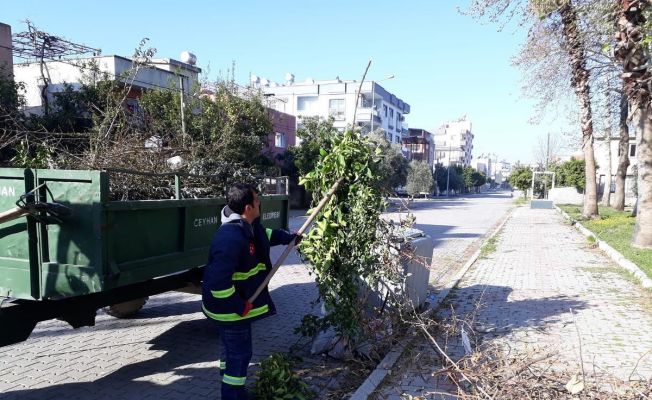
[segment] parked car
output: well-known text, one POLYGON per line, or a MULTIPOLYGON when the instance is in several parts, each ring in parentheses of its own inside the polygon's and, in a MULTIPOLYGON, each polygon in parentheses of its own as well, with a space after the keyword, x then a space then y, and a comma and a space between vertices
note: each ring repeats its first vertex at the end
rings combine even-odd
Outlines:
POLYGON ((407 189, 403 186, 395 188, 394 193, 395 191, 396 196, 401 197, 407 197, 408 195, 407 189))

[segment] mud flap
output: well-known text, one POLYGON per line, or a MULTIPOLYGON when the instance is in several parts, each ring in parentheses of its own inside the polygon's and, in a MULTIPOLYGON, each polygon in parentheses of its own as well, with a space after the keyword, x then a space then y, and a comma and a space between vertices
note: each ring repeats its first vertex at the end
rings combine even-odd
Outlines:
POLYGON ((2 327, 0 330, 0 347, 13 344, 24 341, 27 339, 37 324, 38 320, 29 313, 25 311, 24 307, 21 307, 21 304, 5 303, 0 308, 0 326, 2 327))

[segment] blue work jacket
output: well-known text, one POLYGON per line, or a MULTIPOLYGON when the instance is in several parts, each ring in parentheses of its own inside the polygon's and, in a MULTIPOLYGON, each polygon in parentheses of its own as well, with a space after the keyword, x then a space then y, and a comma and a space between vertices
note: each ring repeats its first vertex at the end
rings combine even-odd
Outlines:
POLYGON ((212 240, 207 264, 205 268, 202 285, 202 310, 207 317, 223 324, 232 324, 260 319, 276 313, 274 304, 266 286, 253 303, 253 308, 243 317, 246 301, 256 290, 271 271, 270 246, 288 244, 294 239, 295 235, 280 229, 265 229, 257 218, 252 225, 226 207, 222 211, 222 224, 218 229, 212 240))

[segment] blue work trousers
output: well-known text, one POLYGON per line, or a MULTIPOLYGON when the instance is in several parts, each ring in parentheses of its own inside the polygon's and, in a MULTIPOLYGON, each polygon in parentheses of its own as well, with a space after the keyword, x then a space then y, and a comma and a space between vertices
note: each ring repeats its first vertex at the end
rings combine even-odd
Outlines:
POLYGON ((222 344, 220 358, 220 373, 222 377, 221 395, 222 400, 242 400, 247 399, 245 384, 248 366, 252 356, 252 346, 251 323, 247 322, 244 322, 232 325, 218 325, 218 330, 220 338, 222 344))

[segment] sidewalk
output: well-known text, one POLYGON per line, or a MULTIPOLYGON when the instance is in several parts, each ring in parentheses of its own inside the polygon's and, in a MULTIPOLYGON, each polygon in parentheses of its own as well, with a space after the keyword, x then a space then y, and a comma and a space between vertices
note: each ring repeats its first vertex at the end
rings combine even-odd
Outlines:
MULTIPOLYGON (((458 316, 476 312, 475 335, 479 342, 497 341, 509 344, 514 352, 558 350, 557 367, 573 369, 573 373, 578 372, 581 358, 587 371, 610 374, 623 379, 649 379, 652 375, 652 296, 634 283, 599 250, 593 249, 582 235, 564 221, 555 210, 534 210, 521 206, 516 210, 499 235, 495 252, 475 263, 441 309, 437 318, 449 318, 453 312, 458 316), (578 331, 581 338, 581 357, 579 347, 578 331)), ((419 339, 413 349, 407 351, 393 369, 394 374, 381 385, 374 397, 380 399, 400 399, 402 394, 432 398, 447 398, 432 393, 448 389, 431 374, 438 369, 438 358, 427 341, 419 339)), ((447 344, 447 353, 454 359, 462 357, 464 350, 458 337, 447 344)))

